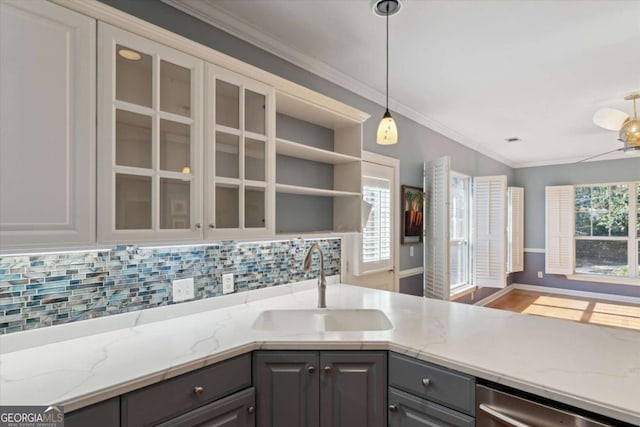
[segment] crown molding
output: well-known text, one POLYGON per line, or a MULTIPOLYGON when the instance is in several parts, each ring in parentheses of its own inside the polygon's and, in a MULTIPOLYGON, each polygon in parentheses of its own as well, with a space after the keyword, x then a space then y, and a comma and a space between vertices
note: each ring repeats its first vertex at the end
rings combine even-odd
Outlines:
MULTIPOLYGON (((353 78, 321 61, 288 46, 282 41, 260 31, 251 25, 226 12, 209 0, 161 0, 162 2, 226 32, 238 38, 289 62, 362 97, 382 106, 385 102, 385 94, 358 80, 353 78)), ((487 148, 481 144, 445 125, 403 104, 390 97, 389 103, 390 109, 411 120, 432 130, 481 154, 491 158, 510 167, 516 167, 513 161, 487 148)))

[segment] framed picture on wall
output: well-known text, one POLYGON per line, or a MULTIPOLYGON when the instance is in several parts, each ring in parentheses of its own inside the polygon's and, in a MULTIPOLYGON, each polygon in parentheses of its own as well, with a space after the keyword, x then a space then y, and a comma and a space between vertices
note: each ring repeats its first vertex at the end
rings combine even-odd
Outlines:
POLYGON ((402 210, 401 217, 401 244, 414 244, 423 242, 423 216, 424 192, 422 188, 408 185, 402 185, 401 188, 401 206, 402 210))

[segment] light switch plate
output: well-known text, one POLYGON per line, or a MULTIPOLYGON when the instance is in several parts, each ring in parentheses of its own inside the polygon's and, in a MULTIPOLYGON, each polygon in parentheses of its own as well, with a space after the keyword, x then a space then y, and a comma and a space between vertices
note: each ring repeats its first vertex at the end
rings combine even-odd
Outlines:
POLYGON ((233 293, 234 291, 234 277, 233 273, 226 273, 228 274, 223 274, 222 278, 223 286, 223 294, 233 293))
POLYGON ((172 294, 173 302, 178 302, 187 300, 194 299, 195 295, 194 288, 194 278, 188 278, 186 279, 178 279, 172 281, 172 294))

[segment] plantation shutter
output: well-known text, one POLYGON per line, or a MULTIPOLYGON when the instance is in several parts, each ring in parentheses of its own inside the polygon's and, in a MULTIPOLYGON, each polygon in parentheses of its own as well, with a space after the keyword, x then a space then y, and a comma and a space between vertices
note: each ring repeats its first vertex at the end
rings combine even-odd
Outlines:
POLYGON ((501 288, 506 286, 507 258, 507 250, 506 246, 507 240, 507 176, 491 176, 487 177, 475 177, 473 184, 473 216, 474 278, 476 286, 497 287, 501 288))
POLYGON ((509 253, 508 272, 519 272, 524 270, 524 188, 520 187, 508 187, 508 233, 509 253))
POLYGON ((545 257, 545 270, 547 274, 561 274, 570 275, 574 273, 574 237, 575 215, 575 192, 574 187, 570 185, 564 186, 549 186, 545 188, 545 200, 546 204, 545 215, 546 226, 545 257))
POLYGON ((446 156, 427 163, 424 167, 424 187, 425 191, 424 206, 425 229, 424 244, 424 296, 437 299, 448 300, 450 295, 449 246, 449 201, 450 179, 450 158, 446 156))

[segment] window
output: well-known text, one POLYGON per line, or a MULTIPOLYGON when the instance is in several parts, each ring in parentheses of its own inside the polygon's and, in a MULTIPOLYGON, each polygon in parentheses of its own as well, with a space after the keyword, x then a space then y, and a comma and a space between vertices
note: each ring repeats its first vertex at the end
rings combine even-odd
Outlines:
POLYGON ((360 274, 377 271, 393 269, 392 228, 392 213, 391 209, 392 199, 393 178, 394 168, 367 162, 363 162, 363 185, 362 190, 364 202, 370 207, 370 212, 363 228, 360 250, 359 264, 356 274, 360 274))
POLYGON ((619 183, 617 184, 578 186, 575 189, 575 273, 582 274, 633 277, 638 277, 640 250, 640 222, 638 218, 638 206, 640 202, 640 183, 619 183))
POLYGON ((371 205, 371 210, 369 218, 363 231, 363 245, 362 260, 364 263, 371 262, 376 262, 390 258, 391 248, 391 230, 390 207, 390 194, 389 181, 373 177, 364 177, 363 196, 365 201, 371 205))
POLYGON ((452 295, 461 291, 470 285, 469 265, 470 267, 470 225, 470 177, 452 171, 450 181, 450 206, 449 255, 450 259, 449 263, 450 273, 450 292, 452 295))

